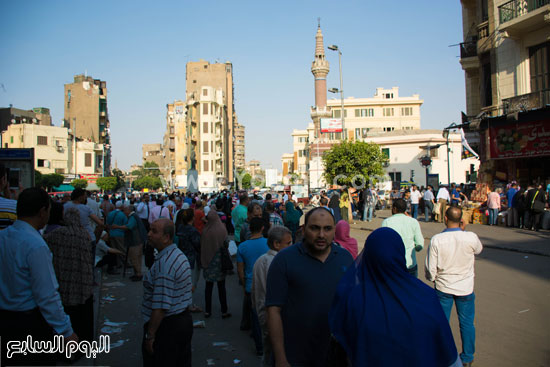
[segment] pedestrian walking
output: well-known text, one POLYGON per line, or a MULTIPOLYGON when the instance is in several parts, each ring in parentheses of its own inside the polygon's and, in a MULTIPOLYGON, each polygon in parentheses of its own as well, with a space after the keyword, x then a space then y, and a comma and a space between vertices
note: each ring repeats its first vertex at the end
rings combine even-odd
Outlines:
POLYGON ((257 315, 262 334, 263 355, 262 360, 262 366, 268 367, 272 367, 273 354, 267 326, 267 317, 265 304, 266 294, 266 287, 268 270, 272 261, 277 253, 292 244, 292 236, 290 231, 285 226, 276 226, 271 228, 268 234, 267 243, 269 248, 268 252, 258 258, 254 265, 251 292, 251 296, 253 308, 257 315))
POLYGON ((417 185, 412 185, 411 192, 410 191, 411 211, 411 216, 415 219, 417 219, 420 200, 422 198, 422 194, 418 189, 417 185))
POLYGON ((373 215, 374 210, 376 205, 376 196, 373 192, 373 188, 367 187, 364 192, 363 198, 364 200, 364 205, 363 220, 368 222, 372 221, 373 215))
POLYGON ((500 198, 501 188, 497 188, 493 191, 487 195, 487 204, 489 215, 488 225, 492 226, 498 224, 498 214, 501 207, 501 200, 500 198))
POLYGON ((438 220, 439 224, 444 222, 444 217, 448 202, 450 205, 450 196, 449 192, 445 186, 441 186, 438 191, 437 196, 436 198, 439 205, 439 216, 438 220))
POLYGON ((185 254, 188 259, 192 273, 192 285, 193 301, 189 311, 194 312, 201 312, 204 311, 197 306, 194 297, 196 288, 200 279, 201 269, 200 259, 201 253, 201 236, 197 228, 193 225, 194 221, 194 210, 190 208, 179 210, 176 216, 176 232, 178 248, 185 254))
POLYGON ((475 255, 481 253, 483 247, 477 235, 473 232, 465 231, 465 225, 462 219, 462 210, 457 207, 451 207, 446 211, 445 219, 446 229, 441 233, 433 236, 427 252, 425 267, 425 276, 427 280, 435 283, 435 289, 446 317, 449 319, 453 304, 455 302, 459 321, 462 344, 462 351, 460 357, 465 366, 471 366, 474 359, 475 347, 475 329, 474 325, 475 309, 474 278, 474 269, 475 255))
POLYGON ((136 213, 135 213, 133 205, 123 206, 123 213, 127 216, 128 220, 126 225, 127 229, 124 233, 124 240, 128 258, 134 270, 134 274, 129 279, 133 281, 141 281, 143 277, 142 272, 143 252, 143 248, 147 238, 147 231, 142 221, 136 213))
POLYGON ((293 237, 293 241, 297 240, 296 239, 296 234, 300 225, 300 219, 303 214, 302 210, 296 207, 295 203, 291 201, 287 201, 285 205, 285 212, 283 216, 284 221, 285 225, 291 232, 293 237))
POLYGON ((253 272, 254 265, 258 258, 268 252, 269 248, 267 243, 267 239, 263 237, 262 232, 264 228, 264 222, 262 218, 252 217, 250 223, 250 239, 243 242, 239 245, 237 253, 237 268, 239 279, 244 288, 241 324, 241 330, 248 330, 247 326, 250 326, 255 343, 257 355, 263 355, 263 350, 260 326, 257 315, 252 306, 251 292, 253 272))
POLYGON ((518 212, 517 208, 514 208, 514 195, 518 192, 516 183, 512 183, 509 189, 507 190, 506 195, 508 208, 507 213, 507 227, 518 227, 519 223, 518 222, 518 212))
POLYGON ((79 213, 76 208, 68 208, 63 215, 63 225, 43 236, 51 251, 53 265, 59 285, 59 291, 65 312, 69 315, 74 332, 79 336, 80 340, 92 341, 94 334, 93 290, 94 278, 93 271, 95 255, 91 251, 89 234, 81 223, 79 213))
POLYGON ((344 190, 340 198, 339 206, 340 208, 340 212, 342 219, 343 220, 348 222, 353 218, 350 216, 351 206, 351 202, 349 193, 348 189, 344 189, 344 190))
POLYGON ((422 251, 424 244, 424 239, 418 221, 410 217, 405 214, 406 208, 406 203, 404 199, 395 199, 392 205, 392 216, 385 219, 382 223, 381 227, 389 227, 398 232, 402 239, 405 247, 405 256, 407 268, 410 274, 416 277, 418 276, 418 268, 416 258, 416 252, 422 251))
POLYGON ((276 366, 302 365, 307 366, 322 366, 326 363, 330 341, 330 332, 328 322, 328 315, 339 280, 354 260, 348 251, 333 243, 335 228, 334 217, 324 207, 311 209, 305 216, 304 240, 289 247, 277 254, 270 265, 267 280, 266 307, 267 311, 268 329, 271 339, 276 366))
POLYGON ((339 283, 329 315, 330 330, 337 342, 335 349, 340 346, 345 350, 345 357, 341 359, 331 359, 332 365, 345 366, 403 366, 414 367, 437 366, 461 366, 450 327, 434 290, 409 274, 406 267, 404 245, 400 235, 390 228, 378 228, 367 238, 360 258, 348 270, 339 283))
POLYGON ((212 294, 214 283, 217 283, 218 293, 222 314, 222 318, 226 318, 231 316, 228 310, 226 294, 225 279, 226 274, 222 270, 222 252, 227 240, 227 231, 216 211, 210 210, 207 216, 207 222, 203 230, 201 237, 201 254, 200 263, 203 269, 203 275, 206 281, 205 292, 205 318, 209 318, 212 313, 212 294))
POLYGON ((336 224, 334 242, 335 242, 348 251, 352 256, 355 260, 358 254, 358 249, 357 240, 351 237, 350 236, 350 226, 348 222, 341 220, 336 224))
POLYGON ((234 233, 235 240, 237 244, 243 241, 240 236, 241 227, 246 220, 248 216, 247 212, 248 210, 247 206, 249 202, 248 194, 242 192, 239 197, 239 204, 231 212, 231 216, 233 223, 235 232, 234 233))
POLYGON ((58 283, 52 263, 52 253, 38 231, 44 227, 48 221, 51 199, 43 189, 29 188, 21 192, 18 198, 16 209, 17 221, 0 232, 0 311, 0 332, 2 360, 7 363, 24 365, 35 364, 55 364, 55 355, 48 353, 19 353, 7 358, 7 345, 9 341, 24 341, 30 334, 34 341, 52 341, 55 334, 63 335, 66 341, 79 341, 73 330, 69 316, 64 311, 58 290, 58 283))
POLYGON ((173 242, 175 231, 173 222, 169 219, 159 219, 152 223, 148 236, 151 244, 159 252, 152 267, 145 275, 143 283, 144 287, 142 309, 144 320, 144 333, 142 343, 143 366, 147 367, 152 366, 179 366, 190 367, 192 363, 191 341, 193 332, 193 324, 191 315, 188 308, 191 304, 191 273, 189 263, 186 257, 173 242))
POLYGON ((425 213, 425 222, 430 222, 433 210, 435 203, 435 198, 433 192, 433 187, 429 184, 423 196, 425 213))

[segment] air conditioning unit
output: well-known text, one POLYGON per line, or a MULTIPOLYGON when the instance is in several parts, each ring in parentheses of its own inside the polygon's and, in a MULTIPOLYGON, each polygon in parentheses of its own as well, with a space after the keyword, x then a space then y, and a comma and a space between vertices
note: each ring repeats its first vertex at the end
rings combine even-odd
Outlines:
POLYGON ((63 146, 59 145, 57 147, 56 145, 56 150, 61 153, 65 151, 64 150, 63 146))

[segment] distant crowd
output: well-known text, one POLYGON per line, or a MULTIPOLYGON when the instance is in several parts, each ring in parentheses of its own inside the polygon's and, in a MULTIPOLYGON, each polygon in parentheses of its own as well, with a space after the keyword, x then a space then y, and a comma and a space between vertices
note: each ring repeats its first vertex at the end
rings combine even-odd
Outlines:
MULTIPOLYGON (((113 276, 132 268, 131 280, 143 284, 142 314, 143 318, 142 357, 145 366, 191 366, 193 325, 191 313, 202 313, 206 319, 216 314, 212 306, 213 287, 217 287, 221 319, 232 317, 227 300, 226 277, 236 272, 242 288, 241 330, 251 333, 256 351, 264 366, 451 366, 472 365, 475 351, 474 261, 483 248, 476 234, 465 230, 461 207, 468 199, 459 186, 440 188, 436 195, 430 185, 425 189, 414 186, 408 191, 391 193, 389 199, 380 197, 374 189, 368 188, 354 195, 347 190, 320 193, 312 197, 306 213, 292 192, 284 193, 276 202, 269 193, 265 197, 245 192, 143 194, 136 196, 123 193, 102 196, 77 188, 68 196, 50 198, 46 192, 37 188, 26 189, 15 199, 0 196, 0 313, 3 361, 8 340, 24 340, 30 334, 37 340, 50 340, 56 333, 70 340, 93 340, 93 290, 96 285, 95 269, 103 269, 113 276), (350 222, 356 218, 371 221, 382 200, 393 212, 367 239, 361 252, 351 233, 350 222), (420 281, 416 253, 424 249, 424 239, 417 217, 423 211, 426 222, 434 218, 446 224, 446 230, 430 239, 424 266, 424 277, 435 285, 431 288, 420 281), (458 311, 463 352, 458 354, 448 321, 454 303, 458 311), (205 281, 204 309, 200 307, 196 290, 201 278, 205 281)), ((525 194, 512 183, 506 193, 511 204, 523 197, 525 203, 549 198, 541 189, 528 188, 525 194)), ((9 362, 55 364, 59 355, 32 354, 12 356, 9 362)), ((8 195, 5 173, 0 165, 0 190, 8 195)), ((489 194, 487 206, 502 202, 500 191, 499 198, 489 194)), ((512 205, 509 210, 521 218, 519 207, 512 205)))

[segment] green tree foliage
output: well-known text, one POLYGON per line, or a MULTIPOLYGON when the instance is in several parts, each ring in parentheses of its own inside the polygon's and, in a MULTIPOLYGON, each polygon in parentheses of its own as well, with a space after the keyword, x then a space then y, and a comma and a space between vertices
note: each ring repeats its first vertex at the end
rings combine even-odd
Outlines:
POLYGON ((325 167, 324 178, 329 185, 333 184, 336 177, 338 185, 346 185, 351 186, 354 177, 356 181, 355 185, 361 185, 361 181, 368 182, 378 176, 384 175, 384 165, 387 161, 387 157, 381 152, 380 146, 374 143, 360 142, 342 142, 341 144, 335 145, 328 151, 322 157, 325 167))
POLYGON ((44 187, 43 182, 43 176, 41 172, 37 170, 35 170, 35 187, 42 188, 44 187))
POLYGON ((147 176, 136 179, 133 183, 133 188, 140 191, 146 188, 147 188, 151 190, 155 190, 161 187, 162 187, 162 183, 159 177, 158 177, 147 176))
POLYGON ((131 174, 136 176, 139 178, 148 177, 146 176, 155 177, 159 177, 161 174, 158 164, 157 164, 153 162, 146 162, 142 168, 141 169, 132 171, 131 174))
POLYGON ((243 176, 242 181, 242 188, 247 189, 251 188, 251 184, 252 178, 250 174, 248 173, 247 173, 243 176))
POLYGON ((86 179, 75 179, 71 181, 71 185, 75 188, 80 188, 84 189, 87 187, 88 183, 86 179))
POLYGON ((112 170, 112 176, 116 178, 116 185, 114 189, 110 189, 112 190, 116 190, 120 188, 125 186, 125 176, 123 172, 119 169, 116 168, 112 170))
POLYGON ((113 191, 117 189, 118 182, 117 181, 118 178, 114 176, 110 177, 99 177, 96 182, 96 184, 101 190, 106 191, 113 191))
MULTIPOLYGON (((63 184, 64 178, 64 176, 60 174, 54 173, 50 174, 48 174, 42 175, 41 186, 41 187, 46 188, 47 191, 52 191, 53 187, 57 187, 63 184)), ((36 180, 36 175, 35 178, 36 180)))

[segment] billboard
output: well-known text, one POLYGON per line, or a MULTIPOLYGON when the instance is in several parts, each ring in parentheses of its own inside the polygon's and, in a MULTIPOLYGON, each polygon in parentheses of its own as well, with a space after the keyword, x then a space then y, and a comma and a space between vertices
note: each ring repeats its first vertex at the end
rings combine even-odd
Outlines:
POLYGON ((490 153, 491 159, 523 158, 528 157, 546 156, 550 155, 550 119, 541 121, 518 123, 512 123, 489 128, 490 140, 490 153))
POLYGON ((321 133, 327 133, 342 132, 342 123, 341 119, 335 119, 322 118, 320 121, 321 129, 321 133))

